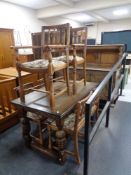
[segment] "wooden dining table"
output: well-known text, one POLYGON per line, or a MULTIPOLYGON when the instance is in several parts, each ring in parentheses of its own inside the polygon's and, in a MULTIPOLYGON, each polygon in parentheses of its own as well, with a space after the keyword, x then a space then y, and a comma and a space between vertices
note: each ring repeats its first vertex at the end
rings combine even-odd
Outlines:
MULTIPOLYGON (((57 156, 50 150, 49 150, 43 146, 36 144, 35 143, 31 141, 30 133, 30 129, 31 127, 29 118, 26 116, 28 111, 42 116, 44 117, 44 116, 56 121, 56 124, 59 132, 63 131, 63 126, 64 120, 71 112, 75 106, 77 102, 87 96, 98 84, 96 83, 91 82, 87 82, 85 87, 81 82, 77 87, 77 93, 74 95, 70 95, 70 96, 65 93, 60 96, 56 97, 56 106, 54 110, 51 109, 48 96, 44 93, 39 91, 34 91, 29 93, 25 95, 25 102, 21 102, 20 98, 18 98, 14 100, 11 101, 14 106, 21 111, 19 115, 20 115, 22 123, 23 138, 24 138, 25 143, 28 147, 32 147, 39 150, 44 153, 54 157, 56 157, 63 162, 63 155, 64 145, 63 143, 63 147, 59 147, 59 143, 58 145, 57 156)), ((59 139, 59 141, 62 142, 63 138, 59 139)))

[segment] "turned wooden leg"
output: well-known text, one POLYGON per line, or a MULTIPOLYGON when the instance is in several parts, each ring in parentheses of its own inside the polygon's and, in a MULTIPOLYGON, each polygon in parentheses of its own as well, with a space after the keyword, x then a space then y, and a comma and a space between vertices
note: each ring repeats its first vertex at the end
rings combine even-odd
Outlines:
POLYGON ((39 132, 40 144, 43 145, 44 143, 42 130, 42 123, 43 122, 39 121, 39 132))
POLYGON ((52 57, 51 48, 47 46, 43 49, 45 49, 44 53, 46 59, 47 58, 49 62, 47 72, 48 77, 47 84, 48 85, 49 85, 48 89, 49 87, 50 105, 52 110, 54 110, 55 106, 54 90, 53 83, 53 78, 54 70, 52 61, 52 57))
POLYGON ((70 82, 69 77, 69 50, 70 49, 66 48, 66 58, 67 58, 66 62, 67 64, 66 73, 65 77, 66 75, 66 79, 67 91, 68 95, 71 95, 70 88, 69 80, 70 82))
POLYGON ((64 78, 66 82, 67 90, 68 95, 71 95, 69 81, 69 70, 68 66, 65 70, 64 68, 64 78))
POLYGON ((28 112, 23 112, 23 117, 21 119, 22 128, 23 136, 25 143, 26 146, 29 147, 30 147, 31 143, 30 130, 31 129, 30 126, 29 120, 30 119, 26 118, 26 113, 28 112))
POLYGON ((83 54, 84 58, 83 69, 84 73, 83 71, 84 77, 84 85, 86 86, 87 77, 86 74, 86 66, 87 68, 86 61, 86 44, 84 47, 84 56, 83 54))
POLYGON ((74 65, 73 72, 73 95, 77 94, 76 93, 76 67, 74 65))
POLYGON ((83 72, 84 82, 84 86, 86 86, 86 64, 84 62, 83 67, 83 72))
POLYGON ((66 159, 65 149, 66 141, 66 135, 64 130, 62 130, 63 126, 63 121, 61 124, 61 121, 56 121, 56 123, 58 130, 56 132, 56 144, 58 148, 58 159, 61 164, 64 164, 66 159))
POLYGON ((77 66, 76 55, 76 49, 74 45, 73 50, 73 63, 72 61, 73 65, 72 63, 73 67, 73 95, 75 95, 77 93, 76 88, 76 70, 77 66))

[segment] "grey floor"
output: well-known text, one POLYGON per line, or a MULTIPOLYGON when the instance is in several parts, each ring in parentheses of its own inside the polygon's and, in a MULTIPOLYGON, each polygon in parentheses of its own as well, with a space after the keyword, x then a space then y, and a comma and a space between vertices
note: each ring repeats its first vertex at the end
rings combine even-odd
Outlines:
MULTIPOLYGON (((129 78, 128 84, 123 92, 123 96, 119 98, 119 100, 116 105, 115 108, 111 109, 110 122, 109 128, 104 127, 105 122, 103 120, 99 129, 90 145, 89 168, 89 175, 131 175, 131 115, 131 103, 130 99, 131 99, 130 93, 131 87, 131 81, 129 78)), ((81 142, 80 145, 81 157, 82 161, 80 166, 77 166, 72 159, 68 156, 68 160, 63 167, 51 159, 48 158, 36 151, 28 149, 24 146, 24 143, 21 134, 21 130, 20 123, 12 128, 5 132, 0 135, 0 175, 82 175, 83 169, 83 145, 81 142)))

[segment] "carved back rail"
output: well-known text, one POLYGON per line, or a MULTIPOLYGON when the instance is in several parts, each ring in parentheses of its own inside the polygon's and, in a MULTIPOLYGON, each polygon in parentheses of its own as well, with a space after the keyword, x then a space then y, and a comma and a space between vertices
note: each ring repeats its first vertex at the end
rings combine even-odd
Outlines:
POLYGON ((69 23, 65 23, 67 24, 58 25, 46 26, 42 26, 42 41, 41 45, 68 45, 69 47, 70 41, 70 30, 69 23))
POLYGON ((82 44, 86 45, 87 41, 87 27, 80 27, 78 28, 71 28, 71 44, 82 44))

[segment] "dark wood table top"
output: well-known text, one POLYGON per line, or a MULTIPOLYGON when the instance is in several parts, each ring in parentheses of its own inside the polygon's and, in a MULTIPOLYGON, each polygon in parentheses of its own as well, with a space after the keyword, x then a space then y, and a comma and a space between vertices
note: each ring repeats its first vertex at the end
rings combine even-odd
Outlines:
POLYGON ((12 104, 16 106, 16 108, 22 108, 27 111, 29 111, 42 115, 49 115, 53 117, 63 117, 67 115, 74 107, 77 102, 78 101, 87 96, 91 90, 93 90, 97 85, 97 83, 87 82, 86 86, 83 85, 83 83, 79 83, 77 86, 77 91, 76 95, 68 96, 66 93, 58 97, 56 97, 56 108, 52 111, 50 107, 48 95, 47 97, 46 94, 42 92, 40 92, 34 91, 26 95, 25 96, 25 101, 24 103, 20 101, 20 98, 18 98, 12 101, 12 104))

